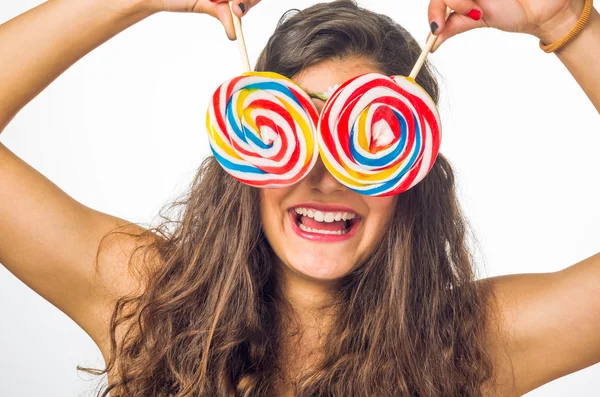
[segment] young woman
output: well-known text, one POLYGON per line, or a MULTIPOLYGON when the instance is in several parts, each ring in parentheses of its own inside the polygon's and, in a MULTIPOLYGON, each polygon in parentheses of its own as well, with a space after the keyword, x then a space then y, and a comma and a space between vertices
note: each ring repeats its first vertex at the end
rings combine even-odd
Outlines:
MULTIPOLYGON (((466 225, 456 199, 452 167, 441 154, 427 177, 405 193, 386 197, 364 197, 337 182, 320 160, 306 177, 291 187, 261 190, 237 182, 211 156, 205 160, 186 198, 173 205, 182 209, 179 218, 149 230, 77 203, 0 143, 0 264, 79 324, 96 341, 106 361, 109 386, 101 395, 124 396, 517 396, 600 361, 600 301, 592 298, 600 286, 600 254, 558 272, 498 277, 476 281, 465 241, 466 225), (326 239, 321 229, 298 233, 301 224, 321 222, 320 217, 348 218, 340 239, 326 239)), ((221 0, 51 0, 0 26, 0 129, 51 82, 85 54, 133 24, 159 11, 208 13, 222 21, 229 39, 235 37, 228 2, 221 0)), ((358 7, 350 0, 319 4, 283 19, 260 56, 255 70, 278 72, 291 78, 308 93, 320 93, 355 76, 373 71, 387 75, 408 75, 421 51, 415 40, 390 18, 358 7)), ((429 22, 440 43, 463 31, 486 26, 534 35, 547 45, 562 39, 573 29, 583 12, 584 0, 431 0, 429 22), (446 5, 456 12, 445 22, 446 5)), ((594 66, 600 64, 600 15, 594 9, 582 30, 555 53, 600 111, 600 76, 594 66)), ((437 101, 438 87, 427 64, 416 81, 437 101)), ((234 1, 233 11, 240 17, 258 1, 234 1)), ((320 112, 325 102, 315 97, 313 102, 320 112)))

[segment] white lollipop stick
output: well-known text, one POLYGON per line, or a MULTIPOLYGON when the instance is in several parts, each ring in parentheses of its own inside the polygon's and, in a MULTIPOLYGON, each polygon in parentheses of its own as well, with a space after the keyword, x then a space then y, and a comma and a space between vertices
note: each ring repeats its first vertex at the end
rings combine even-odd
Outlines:
MULTIPOLYGON (((425 47, 416 63, 411 72, 409 76, 411 78, 414 80, 423 65, 428 54, 433 47, 438 37, 438 36, 432 34, 427 42, 425 47)), ((446 7, 446 13, 445 20, 447 19, 452 10, 448 7, 446 7)))
POLYGON ((234 14, 233 9, 233 2, 229 0, 229 4, 233 21, 239 49, 242 62, 244 70, 244 72, 250 72, 251 69, 247 52, 244 38, 241 25, 241 19, 234 14))

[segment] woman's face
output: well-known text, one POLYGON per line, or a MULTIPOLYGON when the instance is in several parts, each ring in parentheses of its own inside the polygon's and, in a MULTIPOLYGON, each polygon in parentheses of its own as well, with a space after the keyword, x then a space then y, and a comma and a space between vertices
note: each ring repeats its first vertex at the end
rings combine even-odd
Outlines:
MULTIPOLYGON (((384 197, 368 197, 349 190, 331 175, 319 159, 309 174, 298 183, 285 188, 259 189, 261 201, 260 205, 262 225, 267 239, 284 266, 291 271, 304 277, 324 281, 337 279, 345 275, 366 261, 381 241, 387 221, 391 218, 396 196, 384 197)), ((292 79, 307 92, 322 93, 337 84, 341 84, 352 77, 369 72, 380 72, 364 59, 348 59, 327 61, 305 69, 292 79)), ((318 99, 312 99, 319 111, 323 108, 324 102, 318 99)))

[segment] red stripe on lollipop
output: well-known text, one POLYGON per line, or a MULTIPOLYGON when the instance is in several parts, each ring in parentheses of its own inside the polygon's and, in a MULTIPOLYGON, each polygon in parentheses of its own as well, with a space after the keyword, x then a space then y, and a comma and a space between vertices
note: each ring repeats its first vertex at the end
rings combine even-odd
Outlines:
POLYGON ((369 144, 369 150, 372 154, 390 147, 400 138, 400 124, 394 112, 388 107, 378 107, 373 113, 371 123, 371 131, 377 125, 382 122, 385 122, 387 126, 387 130, 391 131, 394 137, 387 143, 383 143, 376 137, 371 136, 369 144))

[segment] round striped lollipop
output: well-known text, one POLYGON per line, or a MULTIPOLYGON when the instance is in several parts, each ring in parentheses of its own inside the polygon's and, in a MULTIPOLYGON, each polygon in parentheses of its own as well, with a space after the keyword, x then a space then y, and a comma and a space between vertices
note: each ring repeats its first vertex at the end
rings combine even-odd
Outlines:
POLYGON ((220 164, 228 173, 241 182, 256 187, 272 188, 289 186, 301 180, 312 168, 316 162, 319 153, 316 143, 316 126, 318 122, 318 112, 307 94, 289 79, 280 74, 268 72, 247 72, 224 83, 216 91, 211 99, 206 118, 206 122, 211 150, 220 164))
POLYGON ((423 88, 410 77, 398 76, 389 77, 376 73, 370 73, 349 79, 335 91, 326 103, 322 111, 318 127, 318 140, 322 160, 329 171, 338 181, 354 191, 369 196, 387 196, 402 193, 419 183, 431 169, 437 157, 441 140, 441 126, 436 104, 423 88))

